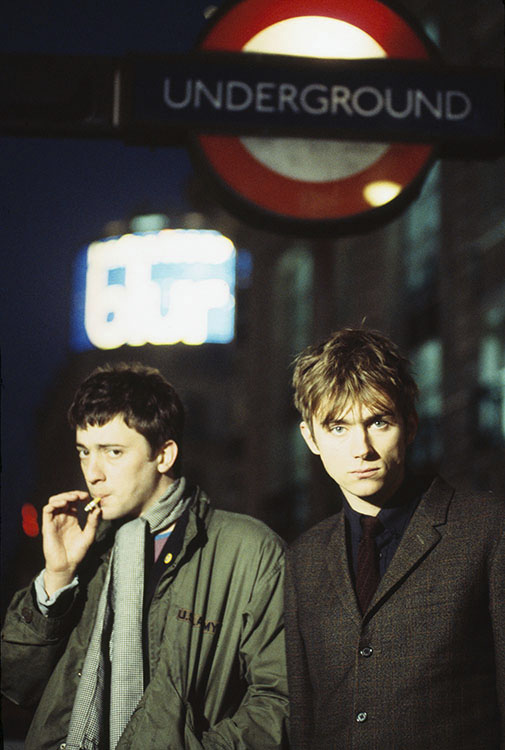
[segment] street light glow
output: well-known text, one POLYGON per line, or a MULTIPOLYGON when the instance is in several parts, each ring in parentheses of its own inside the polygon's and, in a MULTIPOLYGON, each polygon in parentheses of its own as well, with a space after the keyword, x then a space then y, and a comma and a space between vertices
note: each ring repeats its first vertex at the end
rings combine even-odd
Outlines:
POLYGON ((396 198, 402 188, 401 184, 391 181, 383 180, 381 181, 375 181, 367 184, 363 191, 364 196, 366 200, 371 206, 376 207, 382 206, 396 198))

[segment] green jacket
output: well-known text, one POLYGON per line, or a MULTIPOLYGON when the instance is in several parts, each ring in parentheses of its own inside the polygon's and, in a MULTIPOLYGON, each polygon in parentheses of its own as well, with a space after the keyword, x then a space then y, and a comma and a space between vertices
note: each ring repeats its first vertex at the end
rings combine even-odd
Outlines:
MULTIPOLYGON (((266 750, 285 747, 285 727, 288 705, 285 664, 282 593, 284 545, 270 529, 251 517, 212 509, 205 495, 196 489, 181 551, 168 565, 160 578, 148 614, 149 682, 140 703, 129 722, 117 746, 118 750, 172 750, 231 749, 266 750)), ((71 608, 60 616, 45 618, 35 606, 33 586, 16 594, 7 614, 3 635, 2 692, 18 705, 38 705, 26 741, 26 750, 54 750, 63 747, 80 673, 91 634, 98 600, 104 581, 113 534, 109 531, 99 537, 79 574, 79 588, 71 608)))

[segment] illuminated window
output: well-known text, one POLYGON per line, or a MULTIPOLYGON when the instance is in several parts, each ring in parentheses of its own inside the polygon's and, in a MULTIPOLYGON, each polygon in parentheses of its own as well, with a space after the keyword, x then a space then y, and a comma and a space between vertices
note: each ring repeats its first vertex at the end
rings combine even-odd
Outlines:
MULTIPOLYGON (((404 244, 406 277, 407 285, 409 291, 425 289, 433 283, 437 272, 441 227, 440 185, 440 165, 435 165, 429 173, 419 198, 414 202, 405 215, 404 226, 406 233, 404 244)), ((415 300, 413 294, 410 299, 415 300)))
POLYGON ((478 409, 479 433, 492 439, 498 438, 505 439, 505 342, 495 333, 489 333, 481 340, 479 356, 479 390, 478 409))
POLYGON ((410 355, 413 366, 414 375, 419 389, 419 400, 418 404, 419 422, 418 432, 412 448, 412 463, 419 469, 430 467, 440 459, 442 454, 442 441, 440 421, 442 409, 442 346, 440 340, 436 339, 423 341, 410 355))

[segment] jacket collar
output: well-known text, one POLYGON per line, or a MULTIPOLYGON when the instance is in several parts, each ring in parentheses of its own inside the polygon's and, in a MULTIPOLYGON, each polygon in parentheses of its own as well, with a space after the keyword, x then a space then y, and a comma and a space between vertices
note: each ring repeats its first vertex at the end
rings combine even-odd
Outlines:
POLYGON ((170 569, 173 574, 194 552, 198 548, 204 545, 207 538, 207 533, 206 529, 208 521, 209 513, 211 509, 209 500, 206 494, 198 487, 188 485, 188 492, 192 493, 192 500, 188 508, 188 517, 183 540, 178 553, 174 559, 170 569))
MULTIPOLYGON (((440 540, 447 518, 448 510, 454 491, 443 479, 436 478, 423 496, 405 532, 398 548, 369 606, 364 618, 369 618, 376 610, 406 578, 415 566, 419 564, 436 546, 440 540)), ((326 552, 328 569, 333 580, 337 581, 336 592, 349 615, 357 622, 362 621, 350 573, 345 528, 345 515, 341 511, 336 517, 335 525, 326 552)))
POLYGON ((432 483, 421 500, 407 528, 391 563, 381 581, 371 604, 371 609, 390 595, 393 588, 397 588, 413 569, 417 565, 436 547, 442 537, 443 527, 446 523, 448 510, 454 491, 451 487, 440 478, 436 478, 432 483))

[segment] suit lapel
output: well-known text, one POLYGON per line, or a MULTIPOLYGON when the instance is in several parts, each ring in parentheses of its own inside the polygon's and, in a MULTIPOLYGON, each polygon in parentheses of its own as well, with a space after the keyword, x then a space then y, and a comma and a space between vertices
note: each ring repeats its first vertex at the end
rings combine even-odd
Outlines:
POLYGON ((341 602, 342 606, 355 621, 359 623, 361 620, 361 616, 358 606, 355 592, 349 569, 345 528, 345 517, 343 512, 340 512, 337 517, 335 528, 330 538, 326 553, 326 557, 330 578, 333 582, 333 588, 341 602))
POLYGON ((390 593, 392 589, 396 589, 411 572, 436 546, 440 540, 443 532, 442 528, 446 521, 448 507, 454 490, 442 480, 437 478, 422 498, 405 532, 398 548, 370 604, 370 609, 381 603, 390 593))

